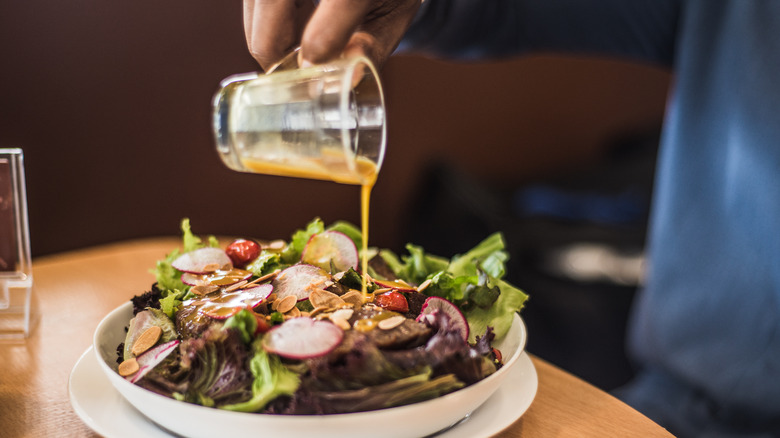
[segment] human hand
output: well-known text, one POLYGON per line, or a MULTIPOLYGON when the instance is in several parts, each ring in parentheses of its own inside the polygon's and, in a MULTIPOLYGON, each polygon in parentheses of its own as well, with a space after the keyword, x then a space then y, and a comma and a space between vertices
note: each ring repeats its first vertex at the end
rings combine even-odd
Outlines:
POLYGON ((301 66, 326 62, 342 55, 365 55, 376 65, 381 66, 395 49, 411 23, 420 4, 420 0, 323 0, 316 6, 309 0, 244 0, 244 27, 249 51, 264 69, 268 69, 300 44, 301 66))

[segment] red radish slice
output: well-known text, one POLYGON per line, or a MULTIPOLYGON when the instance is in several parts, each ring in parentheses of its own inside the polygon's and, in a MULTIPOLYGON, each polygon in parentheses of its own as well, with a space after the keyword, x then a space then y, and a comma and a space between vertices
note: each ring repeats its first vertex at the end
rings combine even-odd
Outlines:
POLYGON ((215 269, 207 269, 215 266, 218 269, 228 265, 232 266, 231 261, 223 249, 217 248, 207 247, 191 251, 181 255, 172 262, 172 266, 179 271, 196 274, 204 274, 215 269))
POLYGON ((271 329, 263 338, 263 346, 265 350, 283 357, 293 359, 304 359, 322 356, 333 350, 341 341, 343 337, 343 330, 331 322, 324 320, 316 320, 306 317, 299 317, 288 320, 282 324, 271 329))
POLYGON ((216 296, 208 296, 192 303, 200 307, 198 311, 214 319, 226 319, 234 315, 243 309, 251 309, 257 306, 271 294, 273 288, 269 283, 228 292, 224 292, 216 296))
POLYGON ((358 269, 359 257, 357 248, 351 238, 339 231, 330 230, 312 236, 307 243, 303 251, 301 261, 304 263, 317 266, 327 271, 331 271, 331 263, 336 272, 345 271, 351 268, 358 269))
POLYGON ((305 264, 297 264, 283 270, 275 278, 272 283, 277 296, 280 299, 290 295, 296 296, 298 301, 306 300, 311 292, 316 289, 323 289, 331 285, 331 277, 326 271, 316 266, 305 264))
POLYGON ((459 330, 464 340, 468 340, 469 332, 469 326, 467 320, 456 305, 445 299, 440 297, 433 296, 428 298, 427 298, 422 307, 420 314, 416 320, 421 322, 424 318, 431 322, 430 316, 437 312, 443 312, 449 317, 452 322, 453 326, 459 330))
POLYGON ((180 342, 179 340, 175 340, 159 345, 145 352, 136 358, 139 365, 139 369, 136 373, 126 377, 131 383, 135 383, 160 363, 177 347, 180 342))
POLYGON ((396 290, 408 292, 411 291, 416 291, 415 287, 401 280, 384 280, 374 279, 374 282, 381 287, 386 288, 391 288, 396 290))
POLYGON ((212 273, 206 274, 195 274, 186 272, 182 274, 181 279, 183 283, 192 286, 210 285, 221 286, 228 286, 243 280, 248 280, 252 275, 251 271, 247 271, 234 268, 230 270, 218 270, 212 273))

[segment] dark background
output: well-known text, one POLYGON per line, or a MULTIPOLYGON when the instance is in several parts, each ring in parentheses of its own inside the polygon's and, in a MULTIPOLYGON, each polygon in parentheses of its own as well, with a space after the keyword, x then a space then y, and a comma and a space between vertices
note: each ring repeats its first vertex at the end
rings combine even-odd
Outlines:
MULTIPOLYGON (((371 244, 400 250, 411 239, 447 256, 465 250, 491 230, 505 231, 513 253, 510 278, 533 296, 525 312, 530 334, 530 350, 604 387, 614 386, 631 373, 622 353, 622 328, 635 285, 616 285, 601 281, 582 283, 540 269, 539 258, 551 246, 582 240, 604 242, 617 247, 640 247, 644 230, 643 211, 627 222, 601 221, 585 214, 566 215, 567 208, 595 193, 609 197, 629 187, 639 203, 645 203, 651 181, 653 155, 670 79, 668 72, 654 67, 604 59, 577 58, 547 54, 499 62, 460 64, 402 55, 389 61, 382 71, 388 116, 388 154, 372 199, 371 244), (542 214, 517 208, 517 195, 536 186, 552 187, 565 198, 555 211, 542 214)), ((328 222, 343 218, 358 223, 359 188, 328 183, 233 173, 220 164, 211 137, 210 103, 220 80, 232 74, 257 69, 244 44, 240 1, 196 0, 69 0, 0 1, 0 147, 22 147, 25 153, 32 252, 36 256, 129 238, 178 234, 179 219, 190 216, 195 233, 282 238, 318 215, 328 222)))

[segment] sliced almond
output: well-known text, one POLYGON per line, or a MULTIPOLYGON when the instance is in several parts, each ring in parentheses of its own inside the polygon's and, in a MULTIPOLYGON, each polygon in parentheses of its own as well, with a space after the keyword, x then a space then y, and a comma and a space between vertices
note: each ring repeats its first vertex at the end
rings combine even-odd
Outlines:
POLYGON ((402 315, 398 315, 382 320, 378 322, 377 327, 383 330, 389 330, 399 326, 404 322, 406 318, 402 315))
POLYGON ((297 300, 296 296, 292 295, 289 295, 282 299, 281 299, 277 305, 276 310, 282 313, 287 313, 296 306, 297 300))
POLYGON ((246 280, 242 280, 229 286, 224 290, 227 292, 232 292, 241 288, 244 286, 248 283, 246 280))
POLYGON ((213 285, 200 285, 196 286, 190 287, 190 291, 196 295, 201 296, 207 295, 211 293, 215 292, 219 290, 219 286, 213 285))
POLYGON ((282 271, 279 269, 276 270, 270 273, 260 277, 252 281, 251 284, 260 283, 269 280, 273 279, 282 271))
POLYGON ((283 316, 285 320, 299 317, 301 316, 301 312, 300 311, 297 307, 293 307, 290 311, 284 314, 283 316))
POLYGON ((160 338, 162 333, 161 327, 157 326, 151 326, 140 335, 134 343, 131 349, 132 354, 136 356, 140 355, 155 345, 160 338))
POLYGON ((374 291, 375 294, 380 294, 392 291, 394 289, 390 288, 379 288, 374 291))
POLYGON ((341 299, 348 304, 350 304, 354 307, 359 307, 363 305, 363 296, 362 292, 353 289, 342 295, 341 299))
POLYGON ((244 285, 244 287, 248 287, 259 283, 263 280, 260 279, 263 277, 261 277, 248 282, 244 285))
POLYGON ((346 309, 340 309, 333 312, 330 318, 332 319, 335 318, 341 319, 348 320, 353 316, 354 310, 349 308, 344 308, 346 309))
POLYGON ((418 292, 422 292, 423 291, 429 287, 431 283, 431 279, 426 279, 423 283, 418 286, 417 289, 418 292))
POLYGON ((308 312, 310 317, 314 317, 326 312, 330 311, 332 309, 325 307, 315 307, 312 311, 308 312))
POLYGON ((139 369, 139 364, 135 358, 131 358, 120 363, 117 370, 120 376, 125 377, 135 374, 139 369))
POLYGON ((271 310, 276 312, 281 302, 283 300, 275 297, 274 298, 271 305, 271 310))
POLYGON ((309 299, 314 307, 320 307, 339 308, 344 306, 345 302, 342 298, 335 294, 331 292, 327 291, 323 289, 315 289, 309 294, 309 299))
POLYGON ((351 327, 349 323, 346 319, 340 318, 338 318, 331 316, 330 320, 337 326, 343 330, 349 330, 351 327))
POLYGON ((206 273, 211 273, 216 271, 220 269, 222 267, 217 263, 210 263, 204 266, 203 265, 202 271, 206 273))

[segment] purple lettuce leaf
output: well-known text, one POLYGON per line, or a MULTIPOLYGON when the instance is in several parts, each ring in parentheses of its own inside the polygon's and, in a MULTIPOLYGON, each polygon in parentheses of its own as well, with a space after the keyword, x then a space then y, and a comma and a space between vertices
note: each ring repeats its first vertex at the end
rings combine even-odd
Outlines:
POLYGON ((205 331, 201 337, 186 339, 180 344, 181 356, 180 366, 188 371, 186 391, 181 392, 185 401, 206 405, 215 406, 240 402, 251 398, 252 394, 251 386, 254 379, 247 365, 249 358, 248 348, 242 341, 239 333, 232 329, 224 330, 220 327, 214 326, 205 331))
POLYGON ((489 327, 484 336, 478 337, 475 345, 471 345, 464 341, 459 331, 454 325, 450 317, 445 312, 435 312, 431 322, 425 318, 425 323, 430 325, 435 332, 424 346, 410 350, 394 351, 386 351, 385 356, 389 361, 403 368, 416 367, 427 364, 433 368, 433 377, 449 374, 453 374, 461 381, 469 385, 481 380, 496 371, 496 367, 492 359, 492 351, 490 344, 494 336, 489 327))

